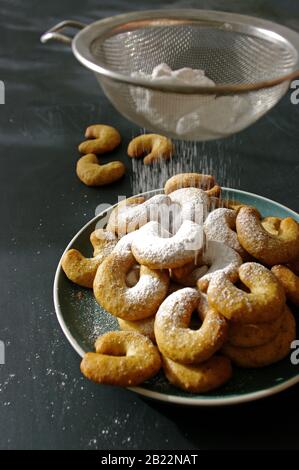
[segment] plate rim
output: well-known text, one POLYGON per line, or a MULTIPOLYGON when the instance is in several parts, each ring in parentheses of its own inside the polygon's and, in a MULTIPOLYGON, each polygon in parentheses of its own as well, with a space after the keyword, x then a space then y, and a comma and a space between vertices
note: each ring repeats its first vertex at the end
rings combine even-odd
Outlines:
MULTIPOLYGON (((296 376, 289 379, 282 383, 269 388, 254 392, 247 393, 241 396, 233 395, 226 398, 214 398, 182 397, 149 390, 143 387, 138 386, 134 387, 127 387, 127 389, 147 398, 173 404, 193 406, 223 406, 253 401, 261 399, 281 392, 291 387, 299 382, 299 372, 296 376)), ((58 322, 65 336, 73 348, 79 355, 82 358, 86 352, 77 342, 66 325, 60 306, 59 299, 59 279, 62 272, 61 260, 66 251, 70 248, 79 236, 83 232, 109 209, 105 209, 87 222, 73 237, 67 245, 61 256, 55 273, 53 289, 53 296, 55 311, 58 322)), ((293 214, 297 220, 299 216, 298 213, 284 205, 269 198, 246 191, 227 187, 222 187, 222 191, 232 191, 253 197, 265 201, 272 203, 293 214)), ((161 188, 143 192, 133 196, 136 197, 160 192, 164 189, 161 188)), ((119 204, 117 203, 110 207, 111 210, 119 204)))

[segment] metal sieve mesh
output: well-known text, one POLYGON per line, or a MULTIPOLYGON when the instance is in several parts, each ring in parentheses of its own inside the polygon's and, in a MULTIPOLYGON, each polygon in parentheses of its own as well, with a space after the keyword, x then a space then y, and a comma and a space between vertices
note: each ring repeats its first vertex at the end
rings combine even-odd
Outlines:
MULTIPOLYGON (((257 120, 277 103, 288 89, 290 77, 285 81, 280 80, 298 68, 299 35, 286 27, 257 18, 221 12, 198 10, 158 10, 145 12, 131 13, 94 22, 80 31, 72 41, 73 52, 80 62, 93 71, 107 96, 121 113, 141 127, 179 139, 208 140, 226 136, 245 128, 257 120), (206 74, 217 86, 210 88, 184 83, 169 83, 149 79, 154 67, 164 62, 174 70, 186 67, 204 70, 206 74), (261 82, 277 79, 281 82, 272 86, 261 82), (227 86, 240 87, 232 91, 228 94, 227 86)), ((53 38, 69 43, 70 38, 58 32, 65 26, 82 27, 75 22, 68 21, 58 25, 43 35, 43 42, 53 38)))
MULTIPOLYGON (((273 41, 250 34, 198 24, 188 24, 154 25, 122 32, 118 29, 105 39, 101 37, 94 39, 90 45, 90 52, 95 62, 113 71, 129 76, 134 72, 143 72, 149 75, 157 64, 166 63, 174 70, 184 67, 203 69, 208 77, 217 84, 231 84, 254 83, 288 74, 293 70, 296 59, 293 48, 283 41, 273 41)), ((172 137, 190 140, 208 140, 226 136, 241 130, 254 122, 278 102, 288 88, 287 82, 272 88, 249 92, 243 95, 221 99, 205 95, 188 95, 163 91, 147 90, 137 86, 112 81, 98 74, 99 80, 106 94, 120 112, 140 126, 158 133, 165 133, 172 137), (188 118, 183 112, 187 110, 194 114, 188 113, 188 118)))
POLYGON ((294 52, 284 44, 276 43, 246 34, 196 25, 188 25, 155 26, 117 34, 104 40, 102 37, 95 39, 90 46, 90 50, 95 62, 101 63, 113 70, 129 75, 133 72, 140 70, 150 75, 154 66, 165 61, 173 70, 184 67, 204 69, 207 75, 218 84, 254 82, 277 77, 292 71, 294 64, 294 52))

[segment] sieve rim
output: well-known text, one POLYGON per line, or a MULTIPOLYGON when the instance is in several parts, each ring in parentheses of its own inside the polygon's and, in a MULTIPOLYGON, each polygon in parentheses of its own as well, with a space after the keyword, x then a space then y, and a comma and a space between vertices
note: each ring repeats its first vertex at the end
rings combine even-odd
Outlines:
MULTIPOLYGON (((183 83, 177 84, 167 82, 155 81, 142 77, 136 77, 115 71, 100 61, 95 61, 90 49, 92 42, 102 37, 103 41, 110 36, 112 31, 125 31, 124 27, 142 22, 144 26, 148 24, 160 24, 165 21, 175 24, 183 23, 187 20, 194 23, 202 22, 229 32, 238 32, 247 34, 287 46, 294 55, 294 63, 292 67, 292 73, 299 67, 299 33, 287 27, 262 18, 218 11, 194 9, 185 9, 165 10, 161 9, 129 13, 98 20, 83 28, 72 40, 72 51, 79 62, 92 71, 100 75, 103 80, 109 80, 143 88, 147 88, 163 92, 190 94, 220 94, 232 87, 232 92, 236 84, 218 84, 212 87, 197 85, 191 85, 183 83)), ((266 82, 257 81, 248 83, 249 87, 245 85, 244 92, 249 91, 252 83, 252 89, 266 82)), ((283 76, 279 75, 274 80, 291 81, 290 74, 283 76)))

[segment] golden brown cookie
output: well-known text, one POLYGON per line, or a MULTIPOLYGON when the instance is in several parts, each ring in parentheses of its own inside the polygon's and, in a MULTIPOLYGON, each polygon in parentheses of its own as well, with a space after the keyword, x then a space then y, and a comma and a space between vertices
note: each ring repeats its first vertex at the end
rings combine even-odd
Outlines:
POLYGON ((214 178, 212 175, 208 175, 197 173, 180 173, 182 174, 177 174, 168 179, 164 187, 164 191, 167 195, 173 192, 178 189, 192 187, 199 188, 203 190, 209 190, 213 188, 216 183, 214 178))
POLYGON ((260 346, 267 343, 273 339, 277 334, 280 328, 281 324, 283 320, 283 312, 278 318, 270 322, 252 324, 247 322, 247 324, 230 322, 229 324, 228 337, 228 342, 234 346, 243 347, 251 347, 260 346))
POLYGON ((146 155, 143 161, 146 165, 162 160, 167 160, 171 158, 173 153, 173 145, 171 140, 164 136, 156 134, 143 134, 133 139, 129 144, 127 151, 129 157, 133 158, 140 157, 146 155))
POLYGON ((76 172, 78 177, 85 185, 90 186, 101 186, 110 184, 120 179, 125 173, 126 168, 124 164, 120 161, 116 161, 110 162, 106 164, 100 165, 97 157, 93 154, 87 154, 80 158, 77 163, 76 172))
POLYGON ((273 266, 271 270, 274 274, 279 280, 283 286, 287 299, 295 305, 299 307, 299 277, 291 271, 288 267, 280 265, 275 265, 277 266, 273 266))
POLYGON ((80 153, 87 154, 101 154, 113 151, 121 142, 121 137, 119 133, 116 129, 111 126, 100 124, 96 124, 90 126, 86 129, 85 136, 88 140, 81 143, 78 148, 80 153))
POLYGON ((126 331, 134 331, 143 335, 147 337, 154 343, 157 341, 155 341, 154 326, 155 316, 153 316, 142 320, 132 321, 124 320, 118 317, 118 321, 120 329, 126 331))
POLYGON ((195 289, 189 288, 184 288, 170 295, 161 305, 156 315, 154 328, 157 344, 159 349, 163 355, 177 362, 188 364, 200 363, 210 358, 222 345, 226 339, 227 335, 227 323, 224 317, 213 309, 209 307, 203 294, 195 289), (192 313, 197 308, 203 324, 198 329, 194 330, 190 328, 190 324, 192 313))
MULTIPOLYGON (((131 251, 130 247, 119 249, 120 243, 125 243, 122 238, 119 243, 111 254, 103 262, 99 267, 97 271, 93 286, 95 298, 100 305, 110 313, 125 320, 133 321, 140 320, 153 316, 168 293, 169 275, 167 271, 159 270, 153 270, 145 266, 140 266, 140 279, 134 287, 128 287, 126 280, 127 273, 136 265, 136 261, 131 251)), ((131 233, 125 237, 130 237, 131 233)))
POLYGON ((206 361, 195 365, 178 363, 162 355, 162 364, 165 375, 169 382, 179 388, 188 392, 199 393, 204 393, 218 388, 226 383, 232 377, 232 369, 230 360, 227 357, 215 355, 206 361))
POLYGON ((249 288, 250 292, 246 292, 236 287, 224 274, 216 274, 210 281, 207 293, 210 305, 231 321, 241 323, 262 323, 274 320, 282 313, 285 303, 285 296, 283 288, 273 273, 262 265, 257 263, 250 262, 242 264, 239 268, 239 277, 243 284, 249 288))
POLYGON ((258 260, 267 265, 272 266, 278 264, 290 262, 299 257, 299 226, 295 220, 289 217, 282 219, 279 228, 277 235, 272 234, 265 229, 261 222, 261 217, 258 211, 251 207, 242 207, 239 211, 237 216, 236 223, 237 232, 240 243, 244 249, 258 260))
POLYGON ((95 344, 96 352, 89 352, 85 354, 81 363, 81 372, 89 379, 97 383, 127 387, 137 385, 143 382, 156 374, 161 367, 161 361, 159 353, 157 349, 148 338, 136 332, 122 331, 113 331, 104 334, 98 338, 95 344))
POLYGON ((117 239, 114 234, 105 230, 99 229, 91 233, 90 239, 94 249, 94 258, 87 258, 75 249, 68 250, 63 256, 61 262, 62 268, 68 278, 73 282, 83 287, 91 288, 93 287, 93 283, 98 267, 103 261, 113 250, 117 243, 117 239))
POLYGON ((267 366, 283 359, 289 354, 292 341, 296 338, 296 325, 294 317, 289 309, 285 307, 286 310, 284 316, 279 332, 270 342, 260 346, 248 348, 237 347, 227 343, 222 347, 222 353, 231 359, 233 363, 240 367, 249 368, 257 368, 267 366))
POLYGON ((267 217, 266 217, 261 220, 261 224, 266 231, 273 235, 278 235, 279 230, 282 219, 277 217, 269 216, 267 217))

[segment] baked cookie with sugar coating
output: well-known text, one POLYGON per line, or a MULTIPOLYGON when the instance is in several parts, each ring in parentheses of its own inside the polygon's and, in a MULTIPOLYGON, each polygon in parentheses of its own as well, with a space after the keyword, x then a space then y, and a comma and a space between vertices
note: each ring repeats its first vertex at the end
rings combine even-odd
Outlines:
POLYGON ((118 220, 121 216, 120 214, 130 210, 130 208, 135 207, 145 202, 145 198, 141 196, 135 196, 128 198, 124 199, 117 204, 112 210, 109 217, 106 229, 115 233, 118 233, 118 220))
POLYGON ((239 268, 239 277, 242 282, 249 290, 248 292, 238 288, 229 280, 225 274, 220 273, 211 278, 207 292, 209 303, 219 312, 232 322, 247 323, 262 323, 275 320, 282 313, 285 303, 285 294, 282 286, 272 272, 262 265, 257 263, 249 262, 242 264, 239 268))
POLYGON ((276 264, 281 264, 288 263, 299 257, 299 225, 295 220, 290 217, 282 219, 277 234, 271 233, 264 228, 261 222, 261 216, 257 210, 251 207, 242 207, 237 214, 236 225, 238 238, 243 248, 254 257, 258 260, 267 265, 272 266, 276 264))
POLYGON ((136 261, 131 251, 130 244, 135 235, 135 231, 122 238, 118 243, 113 251, 103 262, 99 267, 96 274, 93 285, 94 294, 97 301, 103 308, 113 315, 128 321, 132 321, 141 320, 154 315, 167 294, 169 282, 169 275, 167 271, 163 270, 154 270, 144 266, 140 266, 140 276, 138 282, 132 287, 127 286, 127 273, 136 265, 136 261))
POLYGON ((239 254, 230 247, 229 246, 219 242, 210 240, 206 244, 206 248, 203 253, 201 263, 202 267, 207 266, 208 270, 199 277, 197 281, 197 286, 202 292, 206 292, 212 278, 216 275, 220 273, 224 274, 231 282, 235 282, 238 277, 238 268, 242 263, 242 259, 239 254))
POLYGON ((175 292, 165 299, 159 308, 155 318, 154 330, 157 344, 160 351, 163 355, 177 362, 187 364, 194 364, 202 362, 210 358, 223 344, 227 336, 227 322, 223 316, 209 306, 204 295, 195 289, 189 288, 185 288, 175 292), (203 324, 196 330, 189 328, 192 314, 197 309, 203 324))
POLYGON ((168 209, 171 204, 171 201, 169 197, 162 194, 158 194, 146 200, 142 197, 131 198, 125 201, 113 210, 110 217, 107 225, 107 229, 116 233, 120 236, 122 236, 128 233, 136 231, 144 225, 151 221, 155 221, 162 220, 167 226, 169 213, 168 209))
POLYGON ((216 185, 215 178, 211 175, 202 174, 198 173, 180 173, 182 174, 177 174, 168 179, 165 184, 164 189, 165 194, 167 195, 173 192, 178 189, 185 188, 193 187, 195 188, 199 188, 206 191, 212 189, 216 185))
POLYGON ((237 211, 231 209, 223 208, 219 208, 209 213, 209 214, 204 223, 204 231, 208 240, 218 241, 227 245, 237 252, 243 259, 247 258, 248 254, 241 245, 238 239, 236 231, 236 223, 237 211))
POLYGON ((177 232, 173 236, 167 231, 157 222, 151 221, 139 229, 138 236, 132 241, 132 252, 136 260, 141 264, 153 269, 170 269, 182 266, 192 261, 196 253, 202 249, 203 241, 201 226, 189 220, 185 220, 177 232))
POLYGON ((217 273, 221 272, 226 274, 231 281, 234 282, 238 279, 238 268, 242 263, 242 257, 226 244, 215 241, 208 240, 206 244, 205 249, 197 253, 194 260, 178 268, 171 269, 170 276, 176 282, 188 287, 197 286, 202 292, 206 292, 211 278, 217 273))

